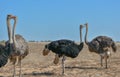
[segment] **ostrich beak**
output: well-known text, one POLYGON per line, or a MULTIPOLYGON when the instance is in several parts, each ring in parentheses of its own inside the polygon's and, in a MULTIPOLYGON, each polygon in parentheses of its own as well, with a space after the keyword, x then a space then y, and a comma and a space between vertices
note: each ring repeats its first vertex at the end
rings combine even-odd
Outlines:
POLYGON ((11 16, 11 18, 16 19, 16 16, 11 16))
POLYGON ((84 26, 88 26, 88 23, 85 23, 84 26))
POLYGON ((85 26, 86 28, 85 23, 84 25, 80 25, 80 29, 84 28, 85 26))

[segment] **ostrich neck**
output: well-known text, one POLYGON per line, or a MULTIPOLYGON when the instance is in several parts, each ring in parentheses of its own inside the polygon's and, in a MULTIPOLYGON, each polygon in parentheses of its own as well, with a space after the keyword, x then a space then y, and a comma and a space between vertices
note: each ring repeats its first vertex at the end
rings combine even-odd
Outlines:
POLYGON ((7 26, 8 32, 9 42, 12 43, 13 43, 12 36, 12 31, 10 23, 10 19, 7 19, 7 26))
POLYGON ((79 30, 80 32, 80 44, 78 45, 79 51, 81 51, 83 47, 82 36, 82 30, 81 25, 79 29, 81 30, 79 30))
POLYGON ((80 44, 82 41, 82 29, 80 27, 80 44))
POLYGON ((13 36, 12 36, 14 45, 16 48, 16 42, 15 33, 16 23, 16 19, 14 19, 13 31, 13 36))
POLYGON ((85 37, 85 42, 88 46, 88 42, 89 43, 87 39, 88 33, 88 26, 86 26, 86 30, 85 37))

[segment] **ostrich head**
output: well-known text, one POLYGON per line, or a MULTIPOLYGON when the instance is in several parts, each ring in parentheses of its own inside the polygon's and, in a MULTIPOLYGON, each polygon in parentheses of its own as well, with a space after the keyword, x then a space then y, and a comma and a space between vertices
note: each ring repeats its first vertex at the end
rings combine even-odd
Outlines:
POLYGON ((7 15, 7 20, 12 19, 14 19, 16 17, 10 14, 7 15))
POLYGON ((49 54, 48 53, 51 51, 47 48, 50 46, 46 45, 45 46, 45 47, 43 51, 43 55, 45 56, 49 54))

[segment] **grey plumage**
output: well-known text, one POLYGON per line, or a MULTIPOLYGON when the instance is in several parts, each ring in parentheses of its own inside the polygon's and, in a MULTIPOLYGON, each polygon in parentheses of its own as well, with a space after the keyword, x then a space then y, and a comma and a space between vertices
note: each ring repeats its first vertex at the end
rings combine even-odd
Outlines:
MULTIPOLYGON (((17 34, 16 36, 15 34, 16 42, 16 48, 13 43, 11 48, 12 50, 11 51, 11 55, 9 56, 10 62, 12 62, 15 66, 15 64, 19 64, 22 59, 26 56, 27 56, 29 52, 29 48, 27 42, 26 41, 21 35, 17 34), (17 60, 18 57, 18 62, 17 60), (16 57, 16 58, 15 59, 15 57, 16 57)), ((7 40, 6 45, 7 48, 9 44, 7 40)))
POLYGON ((94 52, 100 55, 101 57, 101 66, 103 66, 102 61, 104 59, 105 59, 106 67, 104 68, 107 68, 107 60, 109 57, 111 53, 110 50, 112 49, 113 52, 116 52, 117 48, 117 46, 116 46, 114 41, 112 40, 113 39, 107 36, 99 36, 93 39, 92 41, 88 42, 87 39, 88 25, 88 23, 85 24, 86 28, 85 41, 86 45, 87 44, 89 51, 94 52))
POLYGON ((115 44, 113 40, 109 37, 105 36, 99 36, 95 38, 90 42, 88 43, 89 47, 88 45, 89 51, 90 49, 92 53, 92 51, 96 51, 95 52, 100 54, 105 52, 104 49, 104 48, 111 47, 114 52, 116 52, 116 48, 117 49, 115 44), (94 50, 91 50, 92 48, 94 50))

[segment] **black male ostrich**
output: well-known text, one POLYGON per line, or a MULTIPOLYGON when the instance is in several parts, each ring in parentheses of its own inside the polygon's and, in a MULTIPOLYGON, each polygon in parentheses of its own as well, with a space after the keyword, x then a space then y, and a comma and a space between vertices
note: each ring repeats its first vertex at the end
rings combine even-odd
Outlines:
POLYGON ((16 73, 15 74, 15 70, 16 72, 15 67, 18 62, 20 65, 19 77, 21 77, 21 61, 24 57, 28 55, 29 51, 27 50, 29 50, 28 45, 24 38, 20 35, 16 34, 18 35, 15 35, 15 30, 17 18, 16 16, 8 15, 7 16, 7 21, 8 35, 9 39, 6 43, 6 48, 10 49, 6 51, 9 51, 11 53, 9 58, 11 62, 12 62, 14 66, 13 77, 14 77, 16 73), (12 19, 14 19, 14 21, 13 32, 10 24, 10 22, 11 18, 12 19))
POLYGON ((110 50, 111 52, 111 48, 113 52, 116 52, 117 48, 114 41, 109 37, 105 36, 99 36, 95 38, 90 42, 87 41, 88 25, 88 23, 85 24, 86 28, 85 41, 85 42, 87 45, 90 52, 94 52, 100 55, 101 57, 101 66, 103 66, 102 61, 104 59, 105 59, 106 67, 105 67, 107 70, 107 60, 109 57, 111 53, 110 50))
POLYGON ((82 49, 84 45, 84 43, 82 41, 82 35, 81 31, 82 25, 80 28, 80 44, 78 45, 73 41, 65 39, 54 41, 46 45, 45 44, 45 49, 43 50, 43 54, 44 56, 48 54, 50 51, 50 50, 56 54, 55 57, 54 62, 56 65, 59 61, 59 58, 62 57, 63 57, 62 60, 62 70, 63 68, 62 74, 64 74, 65 66, 64 62, 65 60, 66 55, 67 57, 76 58, 82 49))

